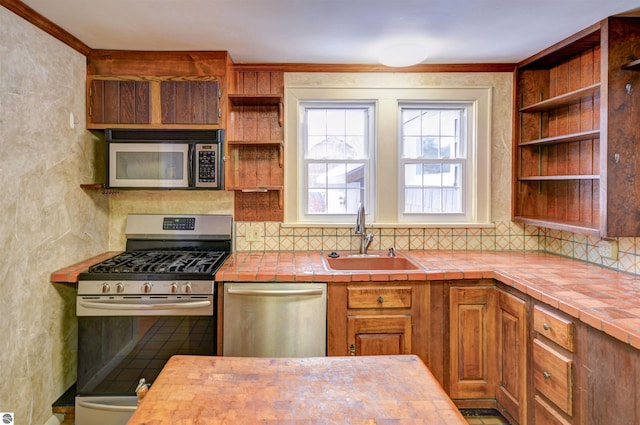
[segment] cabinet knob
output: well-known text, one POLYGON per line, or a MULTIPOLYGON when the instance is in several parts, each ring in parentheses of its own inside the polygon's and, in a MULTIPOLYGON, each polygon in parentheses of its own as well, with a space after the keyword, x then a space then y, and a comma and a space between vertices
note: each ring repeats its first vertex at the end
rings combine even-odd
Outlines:
POLYGON ((551 326, 546 323, 543 323, 543 328, 546 332, 547 331, 551 329, 551 326))
POLYGON ((545 379, 549 379, 551 378, 551 374, 549 372, 545 371, 543 372, 543 376, 545 379))
POLYGON ((350 355, 354 356, 355 354, 355 348, 354 344, 351 344, 349 348, 350 355))
POLYGON ((378 303, 382 304, 384 300, 382 296, 380 296, 377 300, 378 303))

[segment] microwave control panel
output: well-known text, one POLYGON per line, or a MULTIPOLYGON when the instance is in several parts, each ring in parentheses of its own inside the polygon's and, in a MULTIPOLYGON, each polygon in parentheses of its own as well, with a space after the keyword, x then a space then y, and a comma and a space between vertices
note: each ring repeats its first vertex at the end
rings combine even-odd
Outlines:
POLYGON ((197 159, 197 164, 196 177, 197 175, 196 187, 218 187, 218 144, 199 144, 196 149, 197 159))

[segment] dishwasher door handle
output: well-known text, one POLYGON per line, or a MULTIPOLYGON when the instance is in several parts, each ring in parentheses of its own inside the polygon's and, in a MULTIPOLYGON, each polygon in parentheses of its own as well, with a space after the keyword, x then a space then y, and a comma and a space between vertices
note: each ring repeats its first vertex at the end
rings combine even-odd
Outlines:
POLYGON ((240 289, 228 288, 228 294, 233 295, 261 295, 284 296, 293 296, 304 295, 308 296, 313 295, 323 295, 323 289, 255 289, 240 289))

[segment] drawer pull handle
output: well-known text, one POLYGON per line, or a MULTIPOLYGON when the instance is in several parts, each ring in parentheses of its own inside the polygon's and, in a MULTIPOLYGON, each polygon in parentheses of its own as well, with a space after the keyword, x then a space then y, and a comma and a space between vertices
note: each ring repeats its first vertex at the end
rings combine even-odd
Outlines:
POLYGON ((549 331, 551 328, 551 326, 546 323, 543 323, 543 328, 545 331, 549 331))
POLYGON ((378 303, 382 304, 384 300, 382 296, 380 296, 377 300, 378 303))
POLYGON ((549 372, 545 371, 543 372, 543 376, 545 379, 549 379, 551 378, 551 374, 549 372))

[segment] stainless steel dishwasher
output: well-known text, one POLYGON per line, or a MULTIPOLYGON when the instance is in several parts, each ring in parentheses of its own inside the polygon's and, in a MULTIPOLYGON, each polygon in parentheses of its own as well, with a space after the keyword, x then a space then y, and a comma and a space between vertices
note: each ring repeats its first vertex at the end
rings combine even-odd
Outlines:
POLYGON ((259 357, 314 357, 326 355, 326 315, 327 295, 325 283, 225 283, 223 294, 223 333, 222 337, 223 355, 228 356, 259 357))

